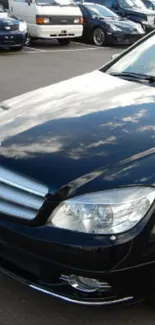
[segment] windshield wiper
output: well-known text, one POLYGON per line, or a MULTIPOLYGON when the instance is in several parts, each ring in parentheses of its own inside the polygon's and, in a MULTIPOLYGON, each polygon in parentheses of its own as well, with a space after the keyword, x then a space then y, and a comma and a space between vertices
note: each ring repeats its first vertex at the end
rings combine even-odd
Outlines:
POLYGON ((142 74, 129 72, 124 72, 118 73, 112 72, 114 73, 110 73, 110 75, 122 78, 133 80, 139 82, 144 82, 144 81, 148 83, 155 83, 155 76, 142 74))

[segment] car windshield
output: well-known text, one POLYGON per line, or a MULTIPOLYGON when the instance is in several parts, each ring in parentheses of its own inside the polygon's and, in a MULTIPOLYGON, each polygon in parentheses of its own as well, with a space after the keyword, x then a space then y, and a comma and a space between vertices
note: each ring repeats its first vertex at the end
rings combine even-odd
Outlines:
POLYGON ((109 9, 103 6, 95 4, 88 4, 90 5, 85 5, 85 6, 91 15, 91 16, 104 17, 110 17, 117 18, 118 16, 109 9))
MULTIPOLYGON (((138 46, 132 50, 109 68, 109 69, 106 70, 106 73, 111 74, 116 74, 114 75, 121 74, 125 74, 129 73, 151 76, 155 77, 155 34, 153 34, 153 35, 143 42, 138 46)), ((100 71, 104 71, 104 69, 102 70, 100 71)))
POLYGON ((4 8, 0 5, 0 11, 1 13, 4 12, 4 8))
POLYGON ((75 2, 74 2, 71 0, 36 0, 36 4, 40 6, 76 6, 75 2))
POLYGON ((146 9, 145 5, 144 4, 141 0, 119 0, 119 4, 121 8, 128 9, 132 7, 134 7, 144 9, 144 8, 146 9))

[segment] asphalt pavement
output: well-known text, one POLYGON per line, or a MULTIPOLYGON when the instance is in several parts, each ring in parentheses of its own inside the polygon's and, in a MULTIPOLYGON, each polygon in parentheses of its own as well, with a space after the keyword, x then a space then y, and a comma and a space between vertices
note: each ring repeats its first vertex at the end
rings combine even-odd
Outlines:
MULTIPOLYGON (((28 288, 3 275, 0 275, 0 325, 94 325, 155 325, 155 312, 151 309, 143 304, 139 304, 125 307, 95 307, 88 307, 73 305, 50 297, 28 288)), ((122 48, 109 48, 107 47, 99 49, 91 45, 79 44, 74 42, 67 47, 60 47, 57 43, 39 42, 30 48, 24 48, 22 52, 10 52, 4 51, 0 52, 0 101, 7 99, 25 92, 57 82, 96 69, 101 66, 110 59, 112 55, 122 51, 122 48)))

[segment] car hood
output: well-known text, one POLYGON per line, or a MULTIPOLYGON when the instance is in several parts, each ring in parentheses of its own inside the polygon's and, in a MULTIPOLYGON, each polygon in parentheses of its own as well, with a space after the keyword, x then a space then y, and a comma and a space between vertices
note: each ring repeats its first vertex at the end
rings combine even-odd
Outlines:
POLYGON ((99 71, 94 71, 84 75, 24 94, 4 102, 0 104, 0 165, 35 179, 49 186, 51 192, 56 192, 62 187, 77 180, 77 183, 92 179, 92 174, 94 179, 108 168, 112 170, 123 161, 131 161, 148 156, 154 152, 155 140, 155 115, 154 111, 155 93, 155 88, 136 83, 129 82, 103 73, 99 71))
POLYGON ((142 33, 143 31, 143 30, 140 25, 136 23, 128 20, 126 19, 113 19, 107 18, 109 19, 101 19, 99 20, 105 22, 109 25, 111 25, 111 24, 116 26, 121 29, 125 32, 127 31, 128 32, 135 32, 142 33))
POLYGON ((0 25, 10 25, 19 24, 19 21, 15 18, 9 16, 9 14, 4 12, 5 13, 1 13, 0 11, 0 25))

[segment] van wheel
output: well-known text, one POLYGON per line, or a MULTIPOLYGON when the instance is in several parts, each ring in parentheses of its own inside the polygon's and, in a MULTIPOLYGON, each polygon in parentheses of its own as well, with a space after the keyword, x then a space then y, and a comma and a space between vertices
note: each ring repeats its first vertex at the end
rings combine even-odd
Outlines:
POLYGON ((93 30, 92 37, 93 43, 97 46, 103 46, 106 42, 106 35, 104 31, 101 27, 97 27, 93 30))
POLYGON ((69 45, 70 41, 71 40, 67 39, 63 38, 65 39, 58 39, 59 44, 63 46, 68 45, 69 45))

